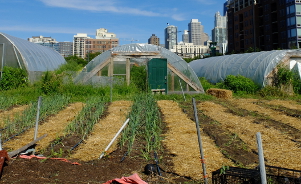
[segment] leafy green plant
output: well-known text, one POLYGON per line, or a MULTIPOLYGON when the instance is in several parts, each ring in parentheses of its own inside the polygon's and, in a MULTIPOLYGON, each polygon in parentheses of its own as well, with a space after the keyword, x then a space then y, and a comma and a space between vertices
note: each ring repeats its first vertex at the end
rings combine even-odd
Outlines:
POLYGON ((3 69, 2 77, 0 80, 0 90, 7 90, 14 89, 19 87, 23 87, 28 85, 28 80, 27 76, 28 76, 25 70, 18 68, 14 68, 5 66, 3 69))
POLYGON ((297 94, 301 94, 301 80, 298 72, 293 72, 293 81, 292 81, 294 92, 297 94))
POLYGON ((41 82, 41 90, 44 94, 48 95, 47 94, 55 93, 59 92, 59 88, 61 87, 62 83, 62 77, 61 75, 57 75, 53 72, 49 71, 46 71, 42 77, 41 82))
POLYGON ((136 66, 134 65, 131 69, 131 83, 132 83, 141 91, 146 91, 147 89, 147 74, 146 67, 144 66, 136 66))
POLYGON ((274 84, 273 85, 277 87, 281 87, 279 86, 284 85, 292 84, 293 79, 294 75, 294 74, 288 67, 284 67, 286 66, 280 64, 280 65, 277 66, 277 72, 275 76, 274 81, 273 80, 274 84))
POLYGON ((233 91, 236 93, 239 91, 243 91, 249 94, 252 94, 256 92, 259 88, 259 86, 252 81, 252 80, 240 75, 235 76, 233 75, 228 75, 224 81, 223 84, 225 88, 233 91))

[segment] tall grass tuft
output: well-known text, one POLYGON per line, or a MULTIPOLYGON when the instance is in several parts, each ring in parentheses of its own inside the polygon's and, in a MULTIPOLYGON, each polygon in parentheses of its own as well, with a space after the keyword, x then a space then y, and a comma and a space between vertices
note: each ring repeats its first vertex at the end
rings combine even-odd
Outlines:
POLYGON ((130 111, 129 117, 130 121, 128 125, 124 130, 120 140, 120 146, 125 146, 127 142, 127 148, 129 153, 132 151, 134 143, 136 139, 140 139, 145 145, 144 149, 142 150, 143 154, 158 150, 161 148, 160 142, 161 138, 160 136, 162 131, 161 126, 161 122, 159 109, 157 105, 156 101, 152 95, 148 93, 143 93, 135 96, 134 101, 131 112, 130 111))

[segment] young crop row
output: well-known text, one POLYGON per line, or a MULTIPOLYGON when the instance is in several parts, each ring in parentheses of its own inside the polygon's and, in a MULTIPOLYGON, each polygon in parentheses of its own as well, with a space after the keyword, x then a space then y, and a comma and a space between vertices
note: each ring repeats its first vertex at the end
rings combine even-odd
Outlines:
MULTIPOLYGON (((37 101, 35 102, 31 102, 28 107, 22 113, 18 114, 12 119, 8 117, 5 121, 4 123, 4 127, 1 127, 2 139, 7 141, 8 140, 14 136, 21 133, 27 129, 32 127, 35 125, 37 114, 37 109, 38 103, 37 101)), ((40 106, 39 117, 39 122, 41 122, 51 115, 55 114, 59 111, 66 107, 69 103, 70 99, 70 97, 62 95, 55 95, 51 96, 47 96, 43 98, 42 98, 40 106)))
POLYGON ((69 134, 75 133, 80 135, 83 139, 92 131, 94 126, 100 119, 102 115, 105 110, 107 101, 103 99, 105 98, 99 97, 91 97, 87 100, 86 104, 82 110, 76 117, 68 126, 66 130, 69 134))
POLYGON ((0 112, 1 110, 5 110, 7 109, 15 104, 16 104, 17 100, 17 99, 12 97, 8 98, 5 96, 0 96, 0 112))
POLYGON ((129 117, 130 120, 128 126, 124 130, 122 135, 120 141, 121 146, 125 146, 127 143, 128 154, 132 151, 134 143, 136 139, 142 140, 145 145, 143 152, 146 153, 160 149, 160 143, 161 137, 160 139, 161 129, 161 122, 159 109, 155 100, 152 94, 140 94, 134 97, 134 101, 129 117))

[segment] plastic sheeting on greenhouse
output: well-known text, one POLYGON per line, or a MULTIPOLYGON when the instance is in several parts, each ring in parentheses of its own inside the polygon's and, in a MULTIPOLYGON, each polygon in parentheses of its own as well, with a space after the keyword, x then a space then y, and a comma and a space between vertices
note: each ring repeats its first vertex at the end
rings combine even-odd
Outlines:
POLYGON ((271 85, 270 79, 278 64, 283 63, 284 65, 289 67, 291 63, 290 61, 295 61, 297 64, 301 62, 301 50, 274 50, 272 51, 266 51, 249 53, 241 54, 237 54, 214 57, 203 59, 195 60, 189 63, 189 64, 194 70, 198 77, 203 77, 207 80, 212 83, 217 83, 222 81, 229 75, 241 75, 251 79, 256 83, 262 86, 271 85))
MULTIPOLYGON (((96 78, 103 76, 119 76, 126 75, 126 63, 128 59, 130 64, 129 63, 128 67, 132 67, 134 65, 139 66, 143 65, 147 66, 148 61, 154 58, 166 58, 168 65, 168 71, 169 79, 172 74, 177 74, 169 82, 173 81, 173 85, 169 85, 169 92, 176 91, 181 91, 181 87, 183 92, 193 91, 200 92, 204 92, 203 88, 197 76, 188 64, 182 58, 170 51, 162 47, 150 44, 140 44, 134 43, 116 47, 104 52, 98 56, 88 63, 80 74, 75 78, 75 82, 90 84, 94 81, 98 81, 96 78), (110 66, 113 66, 114 72, 110 71, 110 66), (122 68, 117 68, 118 63, 122 68)), ((128 76, 126 81, 129 82, 128 76)))
POLYGON ((296 72, 299 76, 301 80, 301 63, 297 62, 296 62, 294 66, 292 66, 292 71, 296 72))
POLYGON ((2 70, 4 66, 26 69, 29 75, 29 80, 32 81, 38 80, 42 73, 42 72, 55 70, 61 65, 66 63, 65 59, 57 52, 50 48, 33 43, 4 33, 0 33, 0 57, 1 61, 0 65, 2 70))

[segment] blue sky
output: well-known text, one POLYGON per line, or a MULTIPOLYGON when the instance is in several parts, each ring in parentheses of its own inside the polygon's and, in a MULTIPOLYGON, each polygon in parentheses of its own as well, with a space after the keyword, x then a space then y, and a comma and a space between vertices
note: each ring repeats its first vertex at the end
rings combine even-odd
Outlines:
MULTIPOLYGON (((164 30, 168 24, 177 26, 179 31, 187 30, 190 19, 198 19, 204 27, 204 31, 210 35, 214 25, 214 16, 217 11, 223 13, 223 0, 155 0, 151 1, 147 0, 142 1, 134 0, 0 0, 0 32, 24 39, 34 36, 50 36, 58 41, 72 41, 74 35, 78 33, 87 33, 90 37, 95 38, 96 29, 105 28, 110 32, 115 33, 120 40, 120 45, 131 43, 147 43, 148 38, 153 34, 159 37, 162 44, 164 37, 164 30)), ((178 33, 178 41, 181 41, 181 37, 182 33, 178 33)))

